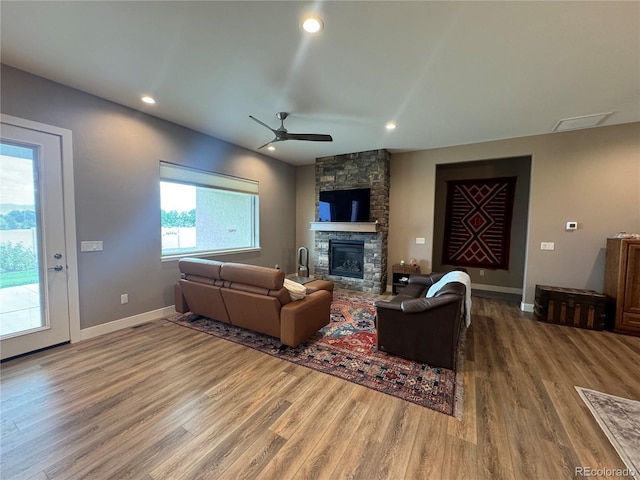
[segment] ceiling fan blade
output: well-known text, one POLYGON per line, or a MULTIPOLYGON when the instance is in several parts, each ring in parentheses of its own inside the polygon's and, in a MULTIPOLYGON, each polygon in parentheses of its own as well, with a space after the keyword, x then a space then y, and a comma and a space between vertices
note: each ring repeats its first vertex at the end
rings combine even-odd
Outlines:
POLYGON ((279 142, 286 140, 286 139, 278 137, 277 137, 272 140, 257 148, 260 149, 261 149, 269 145, 274 143, 279 142))
POLYGON ((331 135, 323 134, 302 134, 286 133, 282 136, 284 136, 286 140, 295 140, 314 141, 331 142, 333 140, 331 135))
POLYGON ((256 122, 272 131, 275 135, 276 130, 275 130, 265 123, 256 118, 251 115, 249 115, 250 118, 256 122))
POLYGON ((276 139, 273 140, 268 142, 264 144, 259 147, 258 146, 258 150, 263 148, 267 146, 276 141, 278 140, 276 139))
POLYGON ((328 142, 334 141, 333 140, 332 136, 327 134, 302 134, 288 133, 287 129, 284 126, 284 121, 289 114, 285 112, 280 112, 276 115, 281 121, 281 127, 275 130, 265 123, 253 116, 249 115, 251 119, 273 132, 275 136, 273 140, 257 148, 261 149, 273 143, 289 140, 315 141, 328 142))

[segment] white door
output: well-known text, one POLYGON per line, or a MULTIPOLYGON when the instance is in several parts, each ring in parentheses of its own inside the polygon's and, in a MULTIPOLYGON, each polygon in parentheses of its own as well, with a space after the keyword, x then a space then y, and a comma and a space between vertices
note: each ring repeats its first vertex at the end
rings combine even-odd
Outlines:
MULTIPOLYGON (((0 355, 3 359, 66 342, 71 338, 70 325, 69 267, 75 268, 75 262, 69 262, 67 242, 74 243, 74 239, 65 239, 65 217, 63 181, 63 137, 37 129, 6 123, 4 115, 0 134, 0 355)), ((72 253, 75 259, 75 246, 72 253)))

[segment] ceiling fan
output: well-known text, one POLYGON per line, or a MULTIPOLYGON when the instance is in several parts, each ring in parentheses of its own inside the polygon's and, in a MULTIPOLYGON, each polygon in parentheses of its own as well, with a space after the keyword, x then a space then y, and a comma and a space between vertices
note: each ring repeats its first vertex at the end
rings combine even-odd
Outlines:
POLYGON ((276 135, 274 139, 257 148, 260 149, 272 143, 290 140, 318 141, 329 142, 333 141, 331 135, 323 134, 301 134, 289 133, 284 126, 284 120, 290 115, 286 112, 278 112, 276 115, 281 122, 279 129, 274 129, 270 127, 265 123, 250 115, 248 116, 258 123, 272 131, 276 135))

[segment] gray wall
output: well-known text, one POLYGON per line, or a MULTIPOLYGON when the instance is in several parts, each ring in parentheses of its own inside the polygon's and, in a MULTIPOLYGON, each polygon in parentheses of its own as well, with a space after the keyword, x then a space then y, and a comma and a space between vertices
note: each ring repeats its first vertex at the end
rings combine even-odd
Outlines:
POLYGON ((296 177, 297 181, 296 226, 296 245, 308 247, 310 260, 309 264, 310 274, 313 275, 314 271, 313 259, 315 254, 315 232, 310 230, 310 222, 315 222, 319 219, 316 218, 315 195, 315 165, 298 166, 296 177))
POLYGON ((602 291, 604 278, 604 254, 607 237, 620 231, 640 232, 640 123, 627 124, 428 150, 395 154, 391 161, 389 261, 394 262, 401 258, 414 257, 418 259, 423 271, 431 271, 433 267, 433 251, 436 165, 530 155, 532 159, 527 246, 523 291, 525 304, 533 305, 535 284, 544 284, 602 291), (540 251, 540 242, 555 242, 555 251, 540 251), (579 229, 572 232, 565 232, 566 221, 578 221, 579 229), (415 245, 415 237, 426 237, 426 245, 415 245))
POLYGON ((71 130, 73 139, 79 291, 81 329, 155 310, 173 304, 173 285, 179 277, 176 261, 161 262, 159 175, 159 161, 163 160, 205 170, 257 180, 260 188, 260 252, 220 256, 218 260, 235 261, 267 266, 278 264, 287 271, 295 271, 295 234, 296 168, 290 165, 102 99, 2 64, 1 83, 2 113, 71 130), (105 243, 103 252, 80 252, 80 241, 101 240, 105 243), (129 304, 120 305, 120 293, 129 293, 129 304))

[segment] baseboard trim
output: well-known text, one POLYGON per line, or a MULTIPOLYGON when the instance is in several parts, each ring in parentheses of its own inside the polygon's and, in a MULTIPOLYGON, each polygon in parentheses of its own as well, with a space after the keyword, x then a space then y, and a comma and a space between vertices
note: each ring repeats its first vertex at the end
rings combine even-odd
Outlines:
POLYGON ((176 312, 174 305, 136 315, 80 330, 80 336, 79 340, 85 340, 116 331, 151 321, 176 312))
POLYGON ((522 311, 532 313, 534 312, 534 304, 530 304, 522 302, 521 303, 521 307, 520 307, 522 311))
POLYGON ((521 288, 506 287, 502 286, 480 284, 476 283, 471 284, 472 289, 502 293, 510 294, 521 295, 523 291, 521 288))

